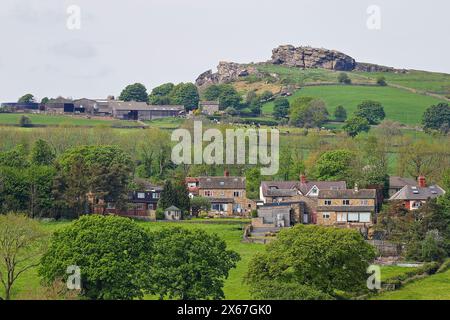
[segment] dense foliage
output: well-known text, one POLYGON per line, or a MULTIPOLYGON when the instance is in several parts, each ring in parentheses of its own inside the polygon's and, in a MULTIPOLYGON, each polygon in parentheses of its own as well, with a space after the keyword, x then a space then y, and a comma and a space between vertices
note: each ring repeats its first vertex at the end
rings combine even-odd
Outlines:
POLYGON ((126 101, 146 102, 148 101, 148 97, 147 90, 144 85, 143 85, 139 83, 134 83, 136 84, 129 85, 122 91, 119 97, 119 100, 126 101))
POLYGON ((351 230, 313 226, 297 225, 290 229, 282 230, 278 235, 277 239, 266 247, 266 252, 255 256, 250 263, 246 278, 251 288, 252 295, 256 297, 273 298, 275 294, 284 288, 294 288, 291 292, 283 294, 293 299, 320 299, 337 296, 337 291, 357 292, 365 287, 367 277, 366 270, 376 255, 373 247, 365 242, 362 236, 356 230, 351 230))

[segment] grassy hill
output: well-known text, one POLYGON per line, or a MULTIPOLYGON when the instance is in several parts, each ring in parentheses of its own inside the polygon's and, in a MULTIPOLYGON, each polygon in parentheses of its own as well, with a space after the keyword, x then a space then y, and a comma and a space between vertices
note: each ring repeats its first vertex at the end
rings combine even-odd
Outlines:
MULTIPOLYGON (((329 111, 332 114, 337 106, 341 105, 345 107, 349 115, 353 113, 356 109, 358 104, 365 100, 375 100, 381 102, 384 107, 386 114, 386 118, 394 120, 405 124, 416 125, 421 124, 422 115, 426 108, 433 104, 441 102, 441 100, 436 98, 414 93, 405 90, 389 87, 332 85, 334 86, 321 86, 305 87, 297 91, 288 99, 292 100, 300 96, 311 96, 323 99, 326 103, 329 111)), ((263 113, 270 114, 273 109, 273 101, 264 105, 263 109, 263 113)))
MULTIPOLYGON (((444 101, 450 96, 450 74, 437 73, 421 71, 411 71, 407 73, 395 73, 387 72, 381 73, 359 72, 346 72, 352 81, 352 85, 338 85, 338 76, 341 72, 323 69, 303 69, 267 64, 262 64, 257 66, 260 76, 251 75, 233 83, 236 89, 243 94, 251 90, 255 90, 259 93, 266 90, 278 93, 284 88, 288 88, 294 95, 289 99, 304 95, 312 96, 323 99, 327 104, 329 112, 332 113, 338 105, 342 105, 346 108, 349 115, 355 111, 358 104, 364 100, 371 99, 382 103, 388 118, 409 125, 420 125, 423 112, 431 105, 444 101), (375 86, 378 76, 385 76, 388 87, 375 86)), ((263 105, 263 113, 270 118, 273 108, 273 101, 263 105)))

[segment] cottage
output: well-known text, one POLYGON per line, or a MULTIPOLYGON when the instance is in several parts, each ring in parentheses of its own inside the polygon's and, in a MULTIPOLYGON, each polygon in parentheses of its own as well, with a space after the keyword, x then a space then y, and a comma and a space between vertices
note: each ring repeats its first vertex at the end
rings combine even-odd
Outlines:
POLYGON ((333 226, 339 226, 359 228, 366 228, 373 224, 373 214, 376 213, 377 203, 377 194, 376 189, 359 189, 356 185, 354 189, 336 190, 321 190, 318 197, 317 216, 315 220, 318 225, 333 226))
POLYGON ((207 115, 213 115, 219 112, 219 102, 215 101, 203 101, 199 103, 199 106, 202 114, 207 115))
POLYGON ((182 219, 182 211, 178 208, 175 206, 171 206, 165 210, 164 213, 165 220, 174 221, 178 221, 182 219))
POLYGON ((418 183, 408 184, 406 185, 397 192, 391 196, 390 201, 402 201, 405 207, 409 210, 417 210, 425 203, 430 199, 436 198, 440 196, 445 194, 445 190, 440 187, 441 186, 435 185, 427 186, 425 177, 421 176, 418 179, 418 183))
POLYGON ((295 210, 296 214, 295 219, 297 223, 315 223, 314 219, 317 211, 317 198, 321 190, 342 190, 346 189, 346 181, 308 181, 305 175, 301 175, 299 181, 262 181, 260 187, 260 201, 265 205, 276 203, 288 203, 300 205, 300 210, 295 210))
POLYGON ((233 177, 226 171, 224 177, 188 177, 186 180, 187 187, 191 198, 195 196, 200 196, 209 198, 211 202, 211 213, 224 216, 231 216, 235 215, 242 216, 247 216, 256 207, 254 201, 247 199, 246 194, 246 185, 244 177, 233 177))

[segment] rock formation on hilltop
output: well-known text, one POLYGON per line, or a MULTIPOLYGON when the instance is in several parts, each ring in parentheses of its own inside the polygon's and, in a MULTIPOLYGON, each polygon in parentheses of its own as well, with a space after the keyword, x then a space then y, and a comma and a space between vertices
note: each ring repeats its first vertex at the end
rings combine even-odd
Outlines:
POLYGON ((335 50, 322 49, 307 47, 295 47, 291 45, 284 45, 277 48, 273 49, 271 63, 273 64, 282 65, 290 67, 297 67, 305 69, 314 68, 322 68, 331 70, 350 71, 354 69, 356 65, 356 61, 351 57, 335 50))
MULTIPOLYGON (((389 67, 382 66, 374 64, 356 62, 355 59, 339 51, 320 48, 304 47, 306 46, 295 47, 291 45, 282 45, 272 50, 272 56, 270 60, 261 64, 271 64, 304 69, 320 68, 337 71, 352 71, 354 70, 368 72, 399 72, 404 73, 408 71, 404 70, 399 70, 389 67)), ((220 62, 215 73, 209 70, 201 74, 196 81, 197 86, 204 87, 213 84, 228 83, 250 75, 261 75, 256 67, 259 64, 240 64, 232 62, 220 62)))

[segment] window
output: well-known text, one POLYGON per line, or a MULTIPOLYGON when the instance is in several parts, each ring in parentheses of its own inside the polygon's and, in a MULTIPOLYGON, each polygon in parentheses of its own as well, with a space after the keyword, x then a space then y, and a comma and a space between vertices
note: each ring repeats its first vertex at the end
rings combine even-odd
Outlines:
POLYGON ((361 200, 361 205, 363 206, 367 206, 369 201, 366 199, 365 200, 361 200))
POLYGON ((317 195, 318 194, 318 190, 317 187, 313 187, 311 190, 311 194, 313 195, 317 195))
POLYGON ((160 198, 160 193, 159 192, 155 192, 154 194, 153 192, 153 198, 158 199, 160 198))
POLYGON ((145 204, 141 203, 137 203, 135 208, 138 210, 145 210, 145 204))
POLYGON ((191 182, 187 184, 188 186, 188 188, 195 188, 197 186, 195 182, 191 182))
POLYGON ((137 198, 140 199, 145 199, 145 193, 140 192, 138 193, 137 194, 137 198))
POLYGON ((233 196, 236 197, 240 197, 240 192, 238 191, 234 191, 233 196))
POLYGON ((205 190, 204 193, 205 196, 208 197, 212 197, 212 191, 209 190, 205 190))
POLYGON ((115 204, 110 202, 108 202, 107 205, 107 209, 115 209, 115 204))
POLYGON ((217 203, 219 204, 212 204, 212 210, 217 211, 227 211, 227 204, 223 204, 217 203))
POLYGON ((360 215, 359 220, 361 222, 367 223, 371 222, 371 214, 369 213, 361 213, 360 212, 359 217, 360 215))
POLYGON ((347 222, 347 213, 337 213, 337 222, 347 222))
POLYGON ((347 221, 350 222, 359 222, 359 214, 357 213, 348 213, 348 216, 347 221))
POLYGON ((422 203, 419 201, 413 201, 411 205, 412 208, 417 209, 421 207, 422 203))
POLYGON ((325 200, 324 202, 326 206, 331 206, 332 202, 331 200, 325 200))
POLYGON ((323 219, 328 220, 330 217, 330 213, 323 213, 322 215, 323 219))
POLYGON ((346 206, 350 205, 350 200, 346 200, 348 199, 344 200, 343 199, 342 203, 345 207, 346 206))

